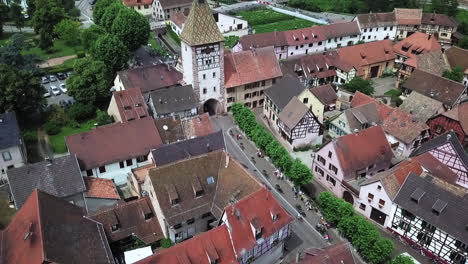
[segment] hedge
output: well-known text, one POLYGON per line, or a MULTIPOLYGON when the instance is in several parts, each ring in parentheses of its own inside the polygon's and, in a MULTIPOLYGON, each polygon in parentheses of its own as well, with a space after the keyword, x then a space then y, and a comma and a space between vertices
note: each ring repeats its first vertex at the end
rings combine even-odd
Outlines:
POLYGON ((274 165, 279 168, 282 172, 298 186, 307 184, 312 180, 313 175, 309 168, 298 159, 293 159, 285 148, 274 138, 272 134, 259 124, 256 121, 254 113, 248 108, 240 104, 236 103, 231 108, 233 115, 235 121, 241 130, 255 143, 257 147, 270 157, 274 165))

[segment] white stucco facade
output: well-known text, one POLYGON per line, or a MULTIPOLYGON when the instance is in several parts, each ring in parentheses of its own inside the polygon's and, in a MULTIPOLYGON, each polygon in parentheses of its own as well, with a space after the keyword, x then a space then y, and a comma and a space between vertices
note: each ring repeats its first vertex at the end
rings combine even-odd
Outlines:
POLYGON ((368 218, 373 220, 377 222, 383 226, 387 226, 390 220, 390 216, 392 207, 392 201, 386 192, 382 185, 380 181, 378 181, 366 185, 362 185, 360 189, 359 200, 355 204, 355 210, 363 215, 368 218), (376 210, 386 215, 379 219, 374 217, 380 217, 372 213, 376 210), (373 218, 371 218, 371 213, 372 215, 373 218))
POLYGON ((26 161, 26 154, 21 144, 16 146, 13 146, 5 149, 1 149, 0 152, 0 179, 6 179, 6 174, 8 169, 20 167, 24 165, 26 161))
POLYGON ((365 42, 378 41, 388 39, 393 40, 396 38, 397 26, 375 26, 377 27, 361 28, 360 27, 361 33, 360 40, 365 42))

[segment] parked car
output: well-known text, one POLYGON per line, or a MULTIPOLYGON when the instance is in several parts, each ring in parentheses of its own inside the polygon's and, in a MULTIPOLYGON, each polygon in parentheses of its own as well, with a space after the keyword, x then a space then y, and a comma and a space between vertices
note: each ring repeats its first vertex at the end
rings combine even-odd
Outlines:
POLYGON ((46 98, 51 96, 50 92, 48 91, 42 95, 44 96, 42 97, 46 98))
POLYGON ((49 78, 50 82, 54 82, 58 80, 57 79, 55 75, 50 75, 49 78))
POLYGON ((67 78, 67 76, 63 73, 58 73, 57 76, 59 80, 63 80, 67 78))
POLYGON ((56 86, 51 86, 51 90, 54 95, 57 96, 60 94, 60 89, 56 86))
POLYGON ((44 84, 50 83, 49 82, 49 80, 47 76, 43 76, 41 79, 41 83, 44 84))
POLYGON ((65 85, 65 83, 61 83, 59 86, 60 89, 62 93, 67 93, 66 83, 65 85))

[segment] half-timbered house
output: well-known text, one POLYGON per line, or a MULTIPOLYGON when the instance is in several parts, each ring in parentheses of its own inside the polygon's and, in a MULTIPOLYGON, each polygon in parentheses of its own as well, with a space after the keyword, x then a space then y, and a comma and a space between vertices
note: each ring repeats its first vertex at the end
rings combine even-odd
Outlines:
POLYGON ((280 121, 279 120, 278 126, 280 135, 294 148, 310 145, 315 142, 316 144, 320 143, 319 134, 320 136, 320 123, 308 107, 304 104, 295 96, 294 96, 281 112, 278 117, 280 121))
POLYGON ((468 223, 468 198, 466 189, 451 185, 429 174, 424 173, 420 176, 410 173, 394 200, 395 204, 392 208, 391 217, 388 228, 389 229, 403 238, 410 244, 416 245, 424 254, 437 259, 442 263, 453 263, 459 264, 466 263, 468 252, 468 229, 466 224, 468 223))
POLYGON ((447 131, 454 131, 454 132, 464 147, 468 146, 468 102, 462 102, 461 104, 450 110, 439 114, 433 117, 427 121, 428 126, 429 125, 432 137, 441 135, 447 131))

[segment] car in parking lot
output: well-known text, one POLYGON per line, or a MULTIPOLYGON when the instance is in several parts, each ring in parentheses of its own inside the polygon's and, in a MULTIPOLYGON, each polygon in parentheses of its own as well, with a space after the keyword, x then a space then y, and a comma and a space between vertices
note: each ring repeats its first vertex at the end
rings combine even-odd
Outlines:
POLYGON ((54 82, 58 80, 57 79, 55 75, 50 75, 49 78, 50 82, 54 82))
POLYGON ((59 80, 63 80, 67 78, 67 76, 63 73, 58 73, 57 76, 59 80))
POLYGON ((50 83, 49 82, 49 80, 47 76, 43 76, 41 79, 41 83, 44 84, 50 83))
POLYGON ((50 92, 48 91, 47 91, 43 94, 43 98, 44 96, 46 98, 51 96, 50 92))
POLYGON ((52 93, 56 96, 60 94, 60 89, 56 86, 52 86, 51 87, 50 86, 52 93))
POLYGON ((61 83, 59 86, 60 89, 62 93, 67 93, 66 83, 65 85, 65 83, 61 83))

